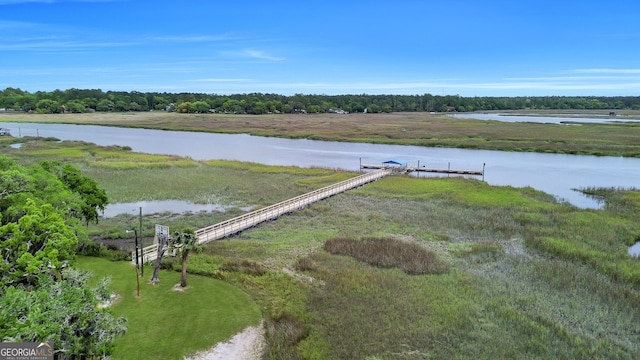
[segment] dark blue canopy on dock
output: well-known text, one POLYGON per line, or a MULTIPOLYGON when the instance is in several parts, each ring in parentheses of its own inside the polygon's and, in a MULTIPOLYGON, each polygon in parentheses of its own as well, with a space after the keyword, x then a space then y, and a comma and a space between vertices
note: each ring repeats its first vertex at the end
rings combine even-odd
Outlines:
POLYGON ((400 159, 393 159, 383 162, 383 164, 388 165, 406 165, 407 163, 407 161, 400 159))

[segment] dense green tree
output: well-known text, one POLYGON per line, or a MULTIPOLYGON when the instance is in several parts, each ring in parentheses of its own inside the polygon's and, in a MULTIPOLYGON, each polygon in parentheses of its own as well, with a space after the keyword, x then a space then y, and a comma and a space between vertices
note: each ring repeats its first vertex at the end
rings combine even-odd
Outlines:
POLYGON ((36 98, 34 95, 30 94, 25 94, 19 98, 18 101, 13 104, 13 108, 19 110, 27 112, 36 110, 36 98))
POLYGON ((378 113, 382 112, 382 107, 377 104, 374 103, 374 104, 369 105, 367 109, 368 109, 368 112, 373 113, 378 113))
MULTIPOLYGON (((8 167, 5 169, 0 169, 0 201, 9 196, 14 194, 19 193, 27 192, 29 188, 30 183, 30 179, 24 174, 20 171, 12 167, 8 167)), ((2 209, 0 206, 0 210, 2 209)))
POLYGON ((77 100, 70 100, 72 101, 67 102, 65 106, 66 106, 66 111, 73 113, 83 113, 85 110, 85 105, 81 102, 77 100))
MULTIPOLYGON (((27 111, 35 109, 41 112, 50 113, 60 111, 60 106, 50 102, 67 105, 69 112, 78 110, 69 106, 70 101, 80 101, 87 108, 99 111, 135 111, 164 110, 171 104, 179 105, 185 103, 193 103, 205 102, 217 112, 258 114, 271 113, 302 113, 327 112, 334 108, 339 108, 349 112, 363 112, 365 108, 370 112, 431 111, 470 111, 534 109, 629 109, 640 108, 640 97, 580 97, 547 96, 537 97, 464 97, 457 95, 435 96, 431 94, 415 95, 372 95, 362 94, 330 95, 314 95, 296 94, 291 96, 257 93, 225 95, 194 93, 154 93, 102 91, 98 89, 81 90, 75 89, 60 91, 28 93, 19 89, 7 88, 0 92, 0 107, 16 109, 27 111)), ((186 104, 179 110, 190 113, 206 111, 186 109, 186 104)))
POLYGON ((266 114, 268 111, 267 106, 264 102, 260 101, 258 101, 249 106, 247 112, 251 114, 266 114))
POLYGON ((56 357, 85 359, 106 357, 112 352, 115 339, 126 331, 126 319, 116 318, 106 309, 100 309, 100 303, 108 300, 105 289, 106 281, 99 289, 92 289, 87 286, 87 274, 68 269, 61 271, 61 278, 56 281, 50 278, 42 279, 36 289, 30 289, 20 286, 9 286, 3 289, 3 295, 0 299, 0 341, 25 342, 36 342, 45 339, 54 342, 56 357))
POLYGON ((98 104, 98 100, 99 99, 86 97, 80 100, 80 101, 86 110, 87 109, 91 109, 96 110, 97 104, 98 104))
POLYGON ((125 112, 129 110, 130 106, 130 102, 127 102, 123 100, 116 100, 114 103, 114 111, 123 112, 125 112))
POLYGON ((171 99, 165 96, 157 95, 153 95, 153 108, 151 109, 158 110, 165 110, 168 105, 172 102, 171 99))
POLYGON ((0 108, 4 108, 13 109, 16 107, 15 105, 20 97, 22 96, 22 91, 19 89, 10 88, 6 88, 6 89, 0 92, 0 108))
POLYGON ((322 107, 319 105, 309 105, 307 109, 308 112, 311 113, 321 113, 322 111, 322 107))
POLYGON ((185 101, 181 103, 176 107, 176 111, 180 113, 191 113, 192 111, 192 103, 188 101, 185 101))
POLYGON ((202 100, 192 103, 192 112, 199 113, 205 113, 209 112, 210 106, 206 101, 200 101, 202 100))
MULTIPOLYGON (((0 228, 0 341, 29 341, 54 340, 56 352, 71 358, 88 358, 109 356, 114 339, 125 330, 125 320, 113 318, 107 310, 98 308, 98 300, 106 298, 104 289, 98 292, 86 286, 86 277, 74 271, 71 266, 78 247, 79 236, 84 236, 77 219, 69 216, 69 208, 81 204, 96 204, 94 199, 96 184, 83 177, 75 167, 63 165, 48 166, 39 164, 28 167, 21 167, 5 156, 0 156, 0 209, 2 216, 0 228), (52 169, 62 175, 64 182, 45 168, 52 169)), ((98 190, 98 199, 102 195, 98 190)))
POLYGON ((223 111, 229 113, 243 113, 245 112, 244 107, 240 100, 229 99, 224 102, 223 107, 223 111))
POLYGON ((136 102, 132 101, 133 102, 130 102, 126 108, 127 111, 140 111, 142 110, 142 106, 136 102))
POLYGON ((79 195, 81 199, 80 208, 76 210, 72 208, 71 211, 79 212, 86 223, 93 221, 98 222, 99 211, 103 211, 108 202, 108 197, 105 190, 99 187, 97 182, 93 179, 83 175, 79 169, 70 164, 63 164, 59 162, 44 162, 40 164, 44 169, 56 175, 69 190, 79 195))
POLYGON ((101 99, 97 104, 95 109, 98 111, 105 112, 109 112, 114 110, 115 109, 115 105, 112 100, 105 99, 101 99))
POLYGON ((78 240, 74 233, 65 222, 62 216, 49 204, 38 204, 36 200, 28 199, 26 205, 26 212, 17 222, 13 222, 0 226, 0 250, 4 259, 0 264, 0 271, 2 275, 2 281, 5 285, 22 284, 35 286, 42 277, 53 276, 61 269, 67 266, 69 260, 73 259, 78 244, 78 240))
POLYGON ((36 103, 36 110, 38 113, 47 114, 51 114, 60 112, 60 103, 54 100, 48 99, 42 99, 36 103))
POLYGON ((29 192, 17 194, 11 198, 11 206, 3 213, 13 219, 19 218, 25 211, 22 207, 25 203, 27 199, 36 199, 52 205, 57 210, 64 214, 66 218, 70 219, 74 217, 80 220, 81 214, 79 210, 82 206, 82 200, 80 196, 72 191, 53 174, 44 168, 39 163, 22 170, 29 178, 29 192))

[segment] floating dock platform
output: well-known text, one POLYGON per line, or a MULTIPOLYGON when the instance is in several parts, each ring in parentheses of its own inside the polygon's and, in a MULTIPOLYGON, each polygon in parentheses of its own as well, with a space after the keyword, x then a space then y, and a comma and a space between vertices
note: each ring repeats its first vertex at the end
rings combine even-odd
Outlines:
POLYGON ((367 164, 361 164, 360 169, 389 169, 399 173, 423 172, 432 173, 452 174, 459 175, 465 175, 484 176, 484 170, 474 170, 454 169, 446 168, 448 169, 436 168, 427 168, 426 166, 418 167, 403 166, 391 165, 379 164, 381 165, 367 164))

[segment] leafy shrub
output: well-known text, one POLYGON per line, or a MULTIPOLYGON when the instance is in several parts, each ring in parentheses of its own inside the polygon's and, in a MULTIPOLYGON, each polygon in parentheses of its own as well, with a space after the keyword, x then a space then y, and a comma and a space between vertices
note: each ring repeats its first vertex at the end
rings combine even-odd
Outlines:
POLYGON ((107 255, 106 256, 109 260, 114 261, 131 261, 132 257, 131 252, 125 250, 117 249, 111 249, 107 248, 104 255, 103 256, 107 255))
POLYGON ((167 256, 163 256, 160 266, 160 269, 167 270, 176 270, 181 266, 179 261, 176 260, 176 257, 167 256))
POLYGON ((99 243, 89 240, 82 240, 78 242, 77 254, 81 255, 97 257, 104 255, 107 249, 103 244, 99 243))

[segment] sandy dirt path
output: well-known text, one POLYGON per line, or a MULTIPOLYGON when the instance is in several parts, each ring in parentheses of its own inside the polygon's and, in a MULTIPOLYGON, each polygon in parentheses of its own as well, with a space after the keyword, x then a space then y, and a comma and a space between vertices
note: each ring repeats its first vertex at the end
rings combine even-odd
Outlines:
POLYGON ((190 357, 185 358, 185 360, 260 360, 264 343, 264 328, 262 324, 257 325, 259 326, 245 328, 245 330, 237 334, 228 341, 223 343, 219 343, 208 351, 195 354, 190 357))

